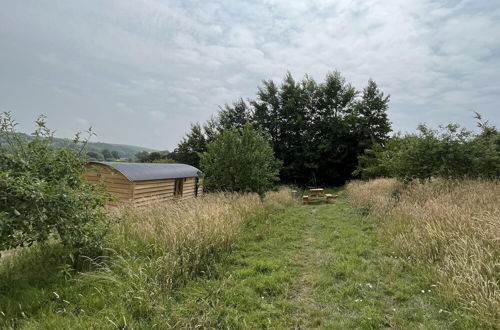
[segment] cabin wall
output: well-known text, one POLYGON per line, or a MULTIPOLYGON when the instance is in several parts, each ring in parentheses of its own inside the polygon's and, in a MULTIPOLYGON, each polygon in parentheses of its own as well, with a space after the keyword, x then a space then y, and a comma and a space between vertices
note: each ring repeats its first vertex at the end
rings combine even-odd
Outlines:
POLYGON ((196 197, 195 191, 196 185, 196 177, 191 177, 189 178, 183 178, 183 192, 181 197, 174 196, 175 179, 154 180, 144 181, 138 181, 134 182, 134 188, 133 197, 134 205, 141 206, 153 202, 160 202, 177 199, 185 200, 196 197))
POLYGON ((129 201, 132 199, 133 187, 133 183, 131 182, 119 172, 105 165, 93 164, 91 165, 87 165, 83 175, 84 180, 96 185, 102 182, 104 183, 107 191, 117 198, 117 201, 108 203, 110 205, 114 205, 124 201, 129 201))
POLYGON ((139 181, 134 182, 134 188, 133 195, 134 205, 138 205, 138 206, 153 202, 158 202, 170 200, 174 198, 173 194, 174 190, 175 179, 165 179, 161 180, 157 180, 139 181))

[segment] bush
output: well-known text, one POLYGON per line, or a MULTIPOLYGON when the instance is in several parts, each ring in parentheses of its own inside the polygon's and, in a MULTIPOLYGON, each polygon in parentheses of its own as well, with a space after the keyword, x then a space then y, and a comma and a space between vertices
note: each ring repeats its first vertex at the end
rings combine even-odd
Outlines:
POLYGON ((281 164, 274 156, 272 148, 266 139, 260 134, 247 125, 240 131, 234 128, 223 131, 208 147, 208 151, 200 155, 201 158, 200 163, 202 170, 206 176, 205 185, 208 189, 236 192, 256 192, 262 197, 278 180, 279 169, 281 164))
POLYGON ((479 178, 486 179, 500 179, 500 133, 486 122, 482 122, 478 114, 479 126, 482 131, 478 134, 462 129, 458 125, 450 124, 437 130, 431 129, 424 125, 418 126, 418 133, 393 137, 383 145, 376 145, 359 158, 359 166, 355 174, 360 174, 363 179, 385 176, 398 178, 407 181, 413 179, 418 179, 422 181, 429 180, 433 177, 440 177, 450 179, 479 178))
POLYGON ((64 245, 80 249, 93 249, 99 246, 103 237, 106 216, 103 208, 107 195, 83 181, 81 175, 84 169, 85 159, 83 152, 87 141, 81 141, 78 133, 71 147, 79 147, 80 152, 67 148, 51 148, 53 132, 47 129, 43 115, 36 122, 38 127, 29 141, 16 131, 16 124, 9 113, 2 113, 0 117, 0 250, 13 248, 47 240, 52 237, 61 241, 64 245))

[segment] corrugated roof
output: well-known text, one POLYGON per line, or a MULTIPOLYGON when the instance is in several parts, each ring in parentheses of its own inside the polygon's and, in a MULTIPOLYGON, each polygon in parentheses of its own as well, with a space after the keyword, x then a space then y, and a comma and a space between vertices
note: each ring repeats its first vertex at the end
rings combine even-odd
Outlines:
POLYGON ((102 164, 112 167, 118 171, 131 181, 155 180, 191 177, 198 177, 198 173, 202 173, 198 169, 190 165, 174 163, 175 164, 149 163, 139 163, 117 162, 88 162, 102 164))

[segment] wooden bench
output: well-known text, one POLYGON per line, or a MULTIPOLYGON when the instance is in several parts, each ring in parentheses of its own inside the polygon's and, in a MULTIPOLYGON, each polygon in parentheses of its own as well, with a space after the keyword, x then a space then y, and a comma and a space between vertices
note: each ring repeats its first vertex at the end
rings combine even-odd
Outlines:
POLYGON ((326 199, 329 200, 333 199, 338 197, 338 195, 326 194, 325 195, 326 199))
POLYGON ((324 194, 324 190, 320 188, 316 189, 311 189, 309 190, 310 194, 308 195, 303 195, 302 200, 303 204, 307 204, 311 201, 318 200, 330 201, 338 197, 338 195, 328 194, 324 194))

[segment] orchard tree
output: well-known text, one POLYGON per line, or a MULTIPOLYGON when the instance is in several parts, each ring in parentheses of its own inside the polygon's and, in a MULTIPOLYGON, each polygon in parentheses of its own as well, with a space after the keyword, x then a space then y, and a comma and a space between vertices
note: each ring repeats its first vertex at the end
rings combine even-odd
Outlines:
POLYGON ((82 176, 86 160, 84 151, 88 140, 82 140, 78 134, 70 148, 52 148, 53 132, 46 127, 45 119, 42 115, 36 122, 38 127, 29 140, 16 131, 16 124, 10 113, 2 113, 0 117, 0 250, 8 249, 45 241, 52 237, 60 240, 64 245, 88 252, 99 248, 105 233, 106 223, 105 202, 109 196, 92 185, 83 181, 82 176))
POLYGON ((206 177, 204 183, 209 190, 239 192, 256 192, 262 197, 278 180, 278 175, 281 162, 274 157, 273 150, 264 136, 247 124, 240 130, 233 128, 223 131, 213 142, 209 144, 207 152, 201 154, 200 166, 206 177))

